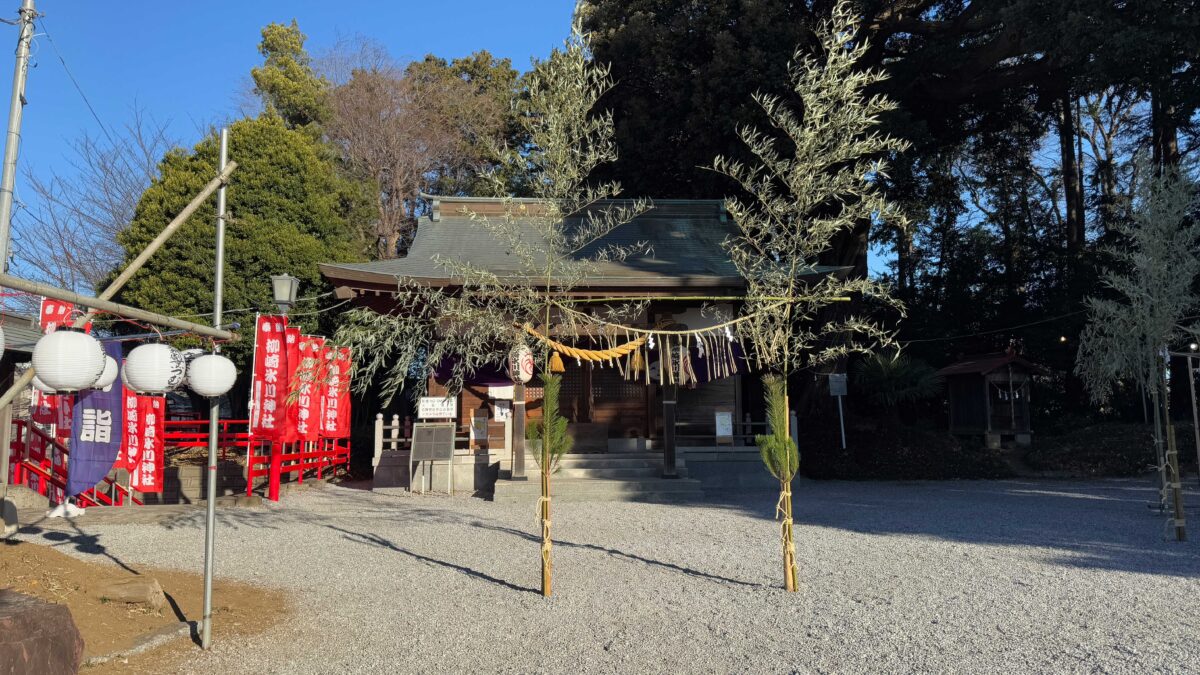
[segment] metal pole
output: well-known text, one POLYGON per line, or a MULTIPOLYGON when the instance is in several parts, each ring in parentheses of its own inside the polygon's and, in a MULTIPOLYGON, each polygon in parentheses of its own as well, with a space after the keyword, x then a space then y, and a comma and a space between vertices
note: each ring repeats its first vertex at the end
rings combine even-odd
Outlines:
MULTIPOLYGON (((2 172, 0 172, 0 273, 7 270, 16 165, 19 149, 25 85, 28 68, 29 50, 33 32, 33 20, 36 14, 33 0, 23 0, 19 13, 19 31, 2 172)), ((8 502, 9 464, 9 426, 5 423, 0 443, 3 447, 0 451, 0 536, 9 534, 18 527, 15 507, 8 502)), ((0 411, 11 406, 11 399, 7 402, 0 404, 0 411)))
POLYGON ((839 422, 841 437, 841 447, 844 451, 846 448, 846 439, 844 425, 843 407, 842 400, 842 396, 838 395, 837 399, 839 414, 839 422))
POLYGON ((1197 404, 1197 400, 1195 384, 1196 367, 1193 363, 1193 358, 1190 354, 1187 358, 1187 376, 1189 384, 1191 397, 1193 418, 1193 426, 1198 465, 1198 479, 1200 479, 1200 408, 1197 404))
POLYGON ((33 33, 33 20, 36 14, 34 7, 34 0, 23 0, 19 13, 19 36, 17 45, 8 123, 2 171, 0 175, 0 271, 6 271, 7 267, 17 158, 19 153, 21 123, 25 98, 24 94, 28 66, 30 46, 33 33))
MULTIPOLYGON (((205 546, 203 613, 201 643, 202 649, 209 649, 211 645, 212 599, 212 586, 215 534, 215 506, 217 491, 218 468, 217 464, 220 408, 220 397, 210 399, 210 407, 205 546)), ((216 238, 213 325, 220 326, 222 319, 225 218, 226 210, 226 189, 223 184, 217 192, 216 238)), ((220 133, 220 144, 218 172, 224 172, 228 159, 228 128, 223 128, 220 133)), ((214 351, 220 351, 218 345, 214 351)))

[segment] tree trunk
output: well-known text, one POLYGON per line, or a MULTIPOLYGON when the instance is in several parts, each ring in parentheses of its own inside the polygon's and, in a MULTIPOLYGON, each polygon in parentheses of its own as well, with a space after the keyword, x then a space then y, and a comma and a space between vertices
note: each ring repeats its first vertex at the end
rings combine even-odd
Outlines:
POLYGON ((1175 120, 1176 108, 1169 98, 1170 87, 1167 83, 1161 82, 1152 87, 1151 96, 1152 150, 1154 168, 1158 171, 1179 165, 1179 157, 1177 121, 1175 120))
POLYGON ((1076 135, 1075 120, 1069 94, 1064 92, 1058 103, 1058 125, 1061 160, 1061 172, 1064 188, 1064 199, 1066 207, 1066 219, 1065 223, 1067 251, 1074 256, 1082 249, 1085 238, 1085 231, 1081 180, 1077 162, 1075 139, 1076 135))

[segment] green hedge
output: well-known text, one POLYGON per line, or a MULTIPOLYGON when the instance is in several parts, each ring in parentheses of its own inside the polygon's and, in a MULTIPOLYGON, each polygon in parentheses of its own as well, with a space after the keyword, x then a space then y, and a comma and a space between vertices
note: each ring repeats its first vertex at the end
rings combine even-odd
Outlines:
MULTIPOLYGON (((1099 477, 1132 476, 1154 470, 1155 460, 1152 427, 1144 424, 1119 422, 1102 422, 1080 427, 1057 435, 1035 437, 1035 444, 1026 456, 1026 462, 1034 469, 1067 473, 1080 476, 1099 477)), ((1196 457, 1191 424, 1176 424, 1176 434, 1181 466, 1186 472, 1196 465, 1196 457)))
POLYGON ((924 480, 1001 478, 1013 476, 1012 471, 997 451, 974 447, 965 447, 953 436, 943 430, 934 430, 884 423, 847 423, 847 449, 842 451, 837 423, 835 419, 832 425, 820 424, 809 427, 802 425, 800 473, 811 478, 855 480, 924 480))

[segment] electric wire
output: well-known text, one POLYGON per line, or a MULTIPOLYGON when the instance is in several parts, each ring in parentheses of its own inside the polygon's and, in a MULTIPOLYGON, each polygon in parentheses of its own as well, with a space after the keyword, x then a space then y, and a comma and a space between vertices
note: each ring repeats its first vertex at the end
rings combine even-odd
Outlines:
POLYGON ((1084 313, 1089 310, 1081 309, 1072 312, 1031 322, 1007 327, 994 329, 967 334, 932 338, 922 338, 899 341, 903 344, 924 343, 956 340, 982 336, 1016 330, 1059 320, 1084 313))
MULTIPOLYGON (((114 138, 108 127, 101 118, 93 105, 74 75, 52 37, 45 22, 44 15, 40 14, 35 18, 35 24, 39 25, 42 29, 41 35, 45 37, 62 66, 65 73, 93 118, 110 144, 114 151, 120 147, 114 138)), ((129 171, 137 173, 127 157, 122 152, 113 152, 119 157, 129 171)))

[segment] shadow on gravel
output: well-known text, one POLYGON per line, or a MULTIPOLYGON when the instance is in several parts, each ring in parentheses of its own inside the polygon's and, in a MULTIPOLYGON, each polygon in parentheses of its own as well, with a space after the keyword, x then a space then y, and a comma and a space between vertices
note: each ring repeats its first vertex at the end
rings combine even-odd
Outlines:
POLYGON ((512 590, 528 592, 540 595, 540 590, 515 584, 468 567, 422 555, 398 546, 391 541, 378 535, 367 533, 359 533, 332 525, 324 525, 328 528, 343 534, 343 538, 353 542, 388 549, 408 556, 425 563, 453 570, 474 578, 489 582, 512 590))
POLYGON ((80 553, 103 556, 130 573, 137 575, 138 572, 110 553, 105 546, 99 543, 99 535, 87 534, 80 529, 73 519, 63 519, 75 531, 74 535, 65 532, 54 530, 45 530, 34 524, 23 526, 17 531, 21 534, 30 535, 39 535, 53 547, 70 546, 80 553))
MULTIPOLYGON (((1165 536, 1166 515, 1157 509, 1157 490, 1151 479, 1076 481, 1023 479, 996 481, 848 482, 840 481, 797 481, 794 489, 797 526, 821 527, 871 535, 915 536, 1015 549, 1057 549, 1053 551, 1025 551, 1052 564, 1085 569, 1101 569, 1192 578, 1200 577, 1200 530, 1194 528, 1189 542, 1177 542, 1165 536)), ((730 495, 710 497, 703 506, 736 511, 769 520, 774 510, 775 495, 730 495)), ((1185 502, 1195 524, 1200 495, 1194 488, 1187 491, 1185 502)))
MULTIPOLYGON (((765 585, 716 575, 670 563, 653 559, 598 545, 572 542, 559 539, 555 539, 553 545, 594 551, 629 560, 682 573, 686 575, 719 583, 725 583, 757 588, 770 588, 765 585)), ((540 545, 542 537, 513 528, 499 525, 490 525, 477 520, 470 523, 472 527, 510 534, 540 545)))

